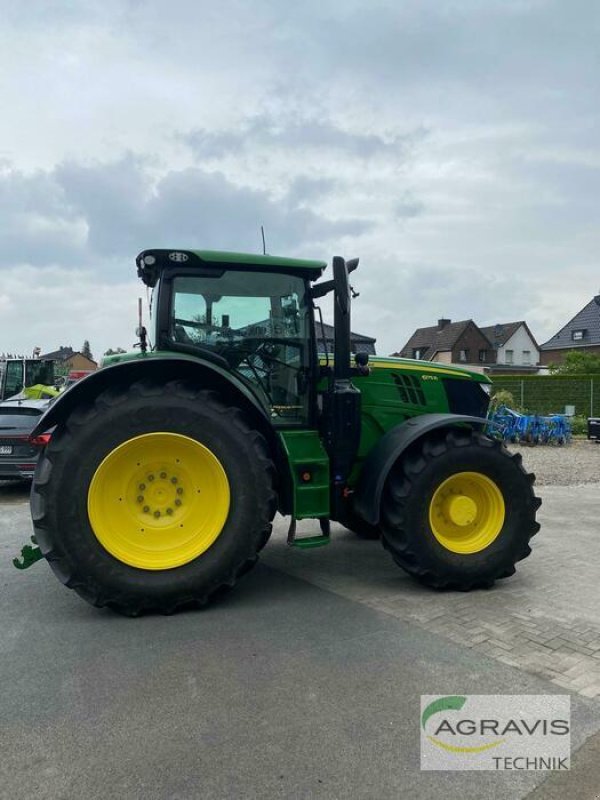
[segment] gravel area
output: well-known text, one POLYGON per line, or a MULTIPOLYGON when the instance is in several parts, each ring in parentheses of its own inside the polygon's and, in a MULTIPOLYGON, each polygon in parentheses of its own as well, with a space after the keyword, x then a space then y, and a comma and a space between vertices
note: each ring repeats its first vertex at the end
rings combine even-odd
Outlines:
POLYGON ((522 453, 524 468, 536 474, 536 485, 557 485, 568 486, 600 483, 600 444, 586 439, 576 439, 566 446, 544 445, 531 446, 521 445, 508 445, 511 452, 518 451, 522 453))

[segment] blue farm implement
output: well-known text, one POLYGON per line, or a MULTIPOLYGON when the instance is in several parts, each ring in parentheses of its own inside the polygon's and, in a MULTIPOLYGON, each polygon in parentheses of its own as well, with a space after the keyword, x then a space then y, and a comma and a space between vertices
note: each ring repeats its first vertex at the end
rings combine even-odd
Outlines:
POLYGON ((489 422, 488 431, 492 436, 514 443, 545 444, 553 444, 562 445, 569 442, 571 438, 571 426, 569 420, 565 415, 555 414, 547 416, 524 414, 500 405, 496 410, 489 413, 488 418, 489 422))

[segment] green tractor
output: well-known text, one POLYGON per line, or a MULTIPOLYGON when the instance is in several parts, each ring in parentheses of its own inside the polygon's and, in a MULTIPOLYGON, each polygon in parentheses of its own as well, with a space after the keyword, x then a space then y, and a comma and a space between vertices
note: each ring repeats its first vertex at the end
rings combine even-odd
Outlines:
POLYGON ((320 281, 325 262, 223 252, 155 249, 142 252, 137 259, 138 276, 152 290, 155 323, 151 347, 144 328, 139 327, 140 351, 106 358, 103 368, 73 386, 54 402, 31 435, 52 434, 37 464, 30 503, 37 542, 57 577, 91 604, 134 616, 147 611, 169 612, 203 603, 251 569, 269 538, 276 512, 290 517, 288 544, 307 548, 328 542, 331 519, 363 536, 380 539, 400 567, 431 587, 464 590, 487 586, 514 573, 515 563, 530 554, 529 540, 540 528, 535 518, 540 502, 531 489, 535 478, 522 470, 521 459, 485 433, 490 384, 486 376, 443 364, 351 354, 349 275, 359 262, 333 258, 333 279, 320 281), (322 345, 315 300, 332 292, 334 305, 334 353, 322 345), (319 520, 318 536, 296 537, 296 519, 319 520))
POLYGON ((47 359, 16 357, 0 357, 0 401, 18 396, 29 399, 50 399, 57 396, 59 392, 55 387, 55 361, 47 359))

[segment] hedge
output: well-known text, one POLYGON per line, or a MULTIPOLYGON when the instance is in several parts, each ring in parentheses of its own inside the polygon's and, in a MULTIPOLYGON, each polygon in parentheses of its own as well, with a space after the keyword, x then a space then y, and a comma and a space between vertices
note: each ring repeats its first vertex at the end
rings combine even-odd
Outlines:
POLYGON ((575 413, 586 416, 600 416, 600 375, 553 375, 531 376, 497 375, 493 376, 493 391, 504 390, 511 392, 518 407, 530 413, 546 414, 551 413, 563 413, 566 405, 575 406, 575 413))

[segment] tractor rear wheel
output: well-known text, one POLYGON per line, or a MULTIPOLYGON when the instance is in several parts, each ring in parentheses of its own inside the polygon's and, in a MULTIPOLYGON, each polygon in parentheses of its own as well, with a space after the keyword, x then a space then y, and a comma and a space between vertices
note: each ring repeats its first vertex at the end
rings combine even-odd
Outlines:
POLYGON ((514 574, 516 563, 530 554, 529 541, 540 528, 534 517, 541 502, 533 493, 534 475, 526 473, 521 464, 521 454, 510 454, 503 444, 476 431, 456 430, 424 439, 395 465, 387 480, 382 503, 382 541, 398 565, 421 581, 435 588, 466 590, 491 586, 495 580, 514 574))
POLYGON ((257 555, 269 537, 276 508, 274 470, 265 441, 237 409, 225 405, 215 392, 200 389, 179 380, 164 385, 144 381, 103 392, 91 406, 79 408, 55 431, 37 467, 32 488, 32 515, 38 544, 59 579, 96 607, 107 606, 131 617, 147 611, 170 613, 184 606, 204 604, 220 587, 229 587, 257 561, 257 555))

